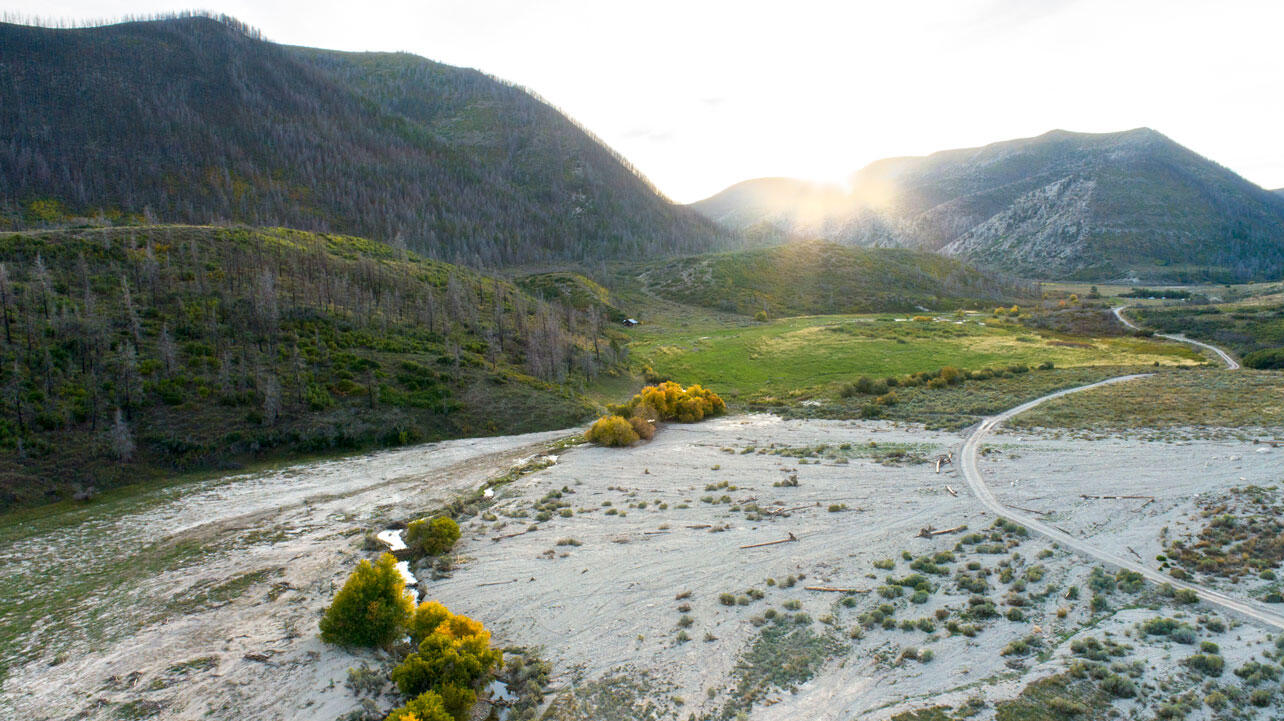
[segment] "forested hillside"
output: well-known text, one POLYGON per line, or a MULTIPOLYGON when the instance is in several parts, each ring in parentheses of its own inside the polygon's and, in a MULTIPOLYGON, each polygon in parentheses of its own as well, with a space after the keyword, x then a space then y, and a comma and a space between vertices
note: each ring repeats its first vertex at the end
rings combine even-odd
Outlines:
POLYGON ((473 70, 452 67, 407 54, 335 52, 270 44, 234 21, 183 17, 79 29, 57 29, 0 24, 0 218, 12 227, 42 227, 82 215, 116 223, 142 219, 201 224, 228 221, 357 234, 415 250, 430 257, 482 267, 551 260, 572 261, 698 252, 733 245, 736 239, 695 212, 664 199, 619 156, 552 107, 527 92, 473 70))
POLYGON ((231 468, 246 460, 289 453, 322 452, 457 436, 505 433, 565 427, 584 419, 592 408, 572 391, 578 381, 618 367, 625 353, 600 313, 537 300, 515 286, 364 239, 287 230, 158 226, 0 234, 0 506, 68 495, 74 488, 107 487, 122 481, 193 468, 231 468))
POLYGON ((956 260, 921 251, 885 248, 854 248, 826 242, 799 242, 777 247, 671 259, 647 265, 637 276, 650 292, 670 300, 745 314, 763 313, 774 316, 891 311, 913 312, 920 307, 936 310, 964 307, 988 307, 1030 295, 1033 289, 1026 284, 986 274, 956 260))
POLYGON ((1284 200, 1152 130, 1141 128, 1119 133, 1094 134, 1053 131, 1037 137, 1000 142, 978 148, 943 151, 924 157, 891 158, 873 163, 854 175, 850 191, 794 180, 772 178, 743 182, 693 205, 712 219, 738 230, 768 225, 786 233, 862 246, 900 246, 941 252, 988 268, 1029 277, 1223 282, 1278 278, 1284 271, 1284 200))

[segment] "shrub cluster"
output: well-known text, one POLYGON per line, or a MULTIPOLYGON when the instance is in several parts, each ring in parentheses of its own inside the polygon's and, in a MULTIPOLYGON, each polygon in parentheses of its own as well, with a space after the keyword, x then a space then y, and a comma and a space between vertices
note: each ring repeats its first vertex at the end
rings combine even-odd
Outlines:
POLYGON ((1284 369, 1284 348, 1272 348, 1255 351, 1244 356, 1243 360, 1245 367, 1256 369, 1284 369))
POLYGON ((640 437, 630 420, 617 415, 608 415, 600 418, 592 424, 585 437, 588 441, 610 447, 623 447, 638 441, 640 437))
POLYGON ((392 671, 391 677, 401 693, 413 700, 389 716, 389 721, 408 719, 412 714, 422 721, 423 717, 414 706, 419 705, 447 713, 446 718, 463 721, 476 701, 475 687, 495 669, 502 665, 502 652, 490 647, 490 634, 481 623, 465 616, 453 614, 440 603, 426 602, 419 605, 407 626, 417 649, 392 671))
POLYGON ((436 556, 448 552, 460 538, 460 530, 458 524, 452 519, 445 516, 431 519, 419 519, 408 524, 403 535, 408 548, 419 555, 436 556))
POLYGON ((684 388, 675 382, 665 382, 658 385, 645 387, 624 405, 609 408, 616 416, 631 417, 639 415, 653 422, 659 420, 688 423, 697 422, 705 418, 723 414, 726 410, 725 402, 715 393, 696 384, 684 388))
MULTIPOLYGON (((368 646, 387 646, 406 633, 415 648, 391 673, 391 679, 408 702, 390 713, 386 721, 464 721, 477 700, 476 688, 493 670, 502 666, 502 651, 490 648, 490 634, 481 623, 462 615, 453 614, 440 603, 429 601, 415 607, 405 588, 394 556, 384 553, 376 564, 362 560, 324 615, 320 623, 322 640, 328 643, 368 646)), ((435 520, 424 524, 424 528, 443 530, 449 538, 451 529, 435 520)), ((458 529, 451 520, 453 534, 446 549, 458 538, 458 529)))
POLYGON ((320 624, 321 638, 328 643, 352 646, 380 646, 392 641, 411 615, 413 602, 405 593, 403 578, 397 569, 395 556, 384 553, 375 565, 363 559, 325 612, 320 624))
POLYGON ((698 385, 685 388, 676 383, 666 381, 657 385, 646 386, 625 404, 608 406, 610 414, 599 418, 590 428, 586 435, 588 441, 611 447, 627 446, 639 440, 653 438, 657 421, 697 422, 705 418, 723 414, 726 410, 725 402, 715 393, 698 385))
MULTIPOLYGON (((962 383, 969 380, 985 380, 1029 373, 1030 367, 1024 364, 1012 364, 1002 368, 985 368, 977 370, 962 369, 951 366, 946 366, 934 371, 922 371, 898 377, 893 375, 882 379, 873 379, 863 376, 839 386, 838 393, 841 398, 849 398, 860 395, 871 395, 876 397, 875 402, 879 405, 895 405, 899 399, 892 390, 897 387, 908 388, 923 386, 933 389, 938 389, 962 383)), ((1056 366, 1048 360, 1036 367, 1041 370, 1051 370, 1056 366)))

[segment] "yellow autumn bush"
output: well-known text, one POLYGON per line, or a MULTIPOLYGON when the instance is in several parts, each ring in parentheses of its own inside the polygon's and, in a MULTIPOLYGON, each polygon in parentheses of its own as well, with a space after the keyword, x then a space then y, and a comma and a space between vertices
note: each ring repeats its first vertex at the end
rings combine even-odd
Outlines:
POLYGON ((611 447, 617 447, 626 446, 639 440, 639 436, 628 419, 617 415, 608 415, 600 418, 593 423, 586 435, 588 441, 611 447))
MULTIPOLYGON (((466 616, 453 614, 438 602, 424 602, 416 610, 407 626, 417 647, 390 675, 402 694, 419 700, 431 693, 450 717, 462 721, 476 700, 475 687, 495 668, 502 665, 502 652, 490 647, 490 634, 481 623, 466 616)), ((405 707, 412 710, 413 701, 405 707)))
POLYGON ((720 415, 726 411, 726 404, 716 393, 697 384, 684 388, 679 384, 669 381, 657 385, 646 386, 627 403, 610 408, 615 414, 626 417, 632 417, 636 411, 642 410, 648 415, 653 413, 652 421, 659 420, 686 422, 697 422, 706 417, 720 415))

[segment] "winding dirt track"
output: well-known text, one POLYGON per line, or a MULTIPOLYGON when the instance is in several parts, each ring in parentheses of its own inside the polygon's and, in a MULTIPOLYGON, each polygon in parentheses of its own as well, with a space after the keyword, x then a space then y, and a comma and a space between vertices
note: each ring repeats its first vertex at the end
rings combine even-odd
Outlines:
MULTIPOLYGON (((1164 334, 1156 333, 1155 336, 1196 346, 1214 353, 1226 364, 1228 370, 1239 370, 1241 366, 1239 362, 1221 348, 1206 343, 1191 339, 1179 334, 1164 334)), ((1130 329, 1141 330, 1141 328, 1128 320, 1122 313, 1128 306, 1117 306, 1112 309, 1118 320, 1130 329)))
MULTIPOLYGON (((1088 385, 1064 390, 1041 397, 984 420, 965 442, 960 452, 961 472, 973 493, 987 508, 998 516, 1018 523, 1066 547, 1110 566, 1137 572, 1156 584, 1167 583, 1175 588, 1191 590, 1207 603, 1279 630, 1284 630, 1284 615, 1254 602, 1233 597, 1201 585, 1177 580, 1146 566, 1097 547, 1089 541, 1072 536, 1026 514, 1011 509, 999 503, 985 482, 977 465, 977 452, 984 439, 996 428, 1017 415, 1053 399, 1086 390, 1147 377, 1149 373, 1116 377, 1088 385)), ((1236 370, 1241 367, 1231 356, 1219 348, 1178 335, 1162 335, 1162 337, 1190 344, 1213 351, 1225 362, 1228 370, 1236 370)), ((1115 315, 1130 328, 1138 328, 1121 315, 1125 306, 1114 308, 1115 315)))

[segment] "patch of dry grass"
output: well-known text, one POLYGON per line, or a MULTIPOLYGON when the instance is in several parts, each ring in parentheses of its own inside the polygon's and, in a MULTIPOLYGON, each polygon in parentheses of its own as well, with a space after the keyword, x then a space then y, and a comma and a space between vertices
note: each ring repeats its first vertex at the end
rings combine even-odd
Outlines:
POLYGON ((1150 377, 1091 390, 1050 401, 1012 420, 1010 426, 1027 428, 1038 427, 1114 431, 1142 428, 1172 429, 1181 428, 1259 428, 1284 430, 1284 373, 1277 372, 1198 369, 1181 371, 1159 371, 1150 377))

